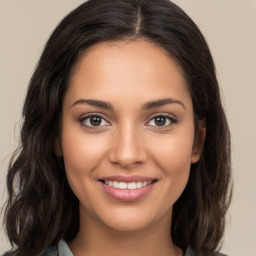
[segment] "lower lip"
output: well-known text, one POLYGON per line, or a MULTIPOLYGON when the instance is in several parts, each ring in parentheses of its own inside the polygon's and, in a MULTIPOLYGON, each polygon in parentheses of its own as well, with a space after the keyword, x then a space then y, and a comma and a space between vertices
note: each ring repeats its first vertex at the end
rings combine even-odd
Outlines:
POLYGON ((122 201, 133 201, 137 200, 141 198, 150 192, 154 186, 156 182, 141 188, 131 190, 127 189, 120 189, 112 187, 107 185, 102 182, 100 182, 105 192, 111 197, 117 200, 122 201))

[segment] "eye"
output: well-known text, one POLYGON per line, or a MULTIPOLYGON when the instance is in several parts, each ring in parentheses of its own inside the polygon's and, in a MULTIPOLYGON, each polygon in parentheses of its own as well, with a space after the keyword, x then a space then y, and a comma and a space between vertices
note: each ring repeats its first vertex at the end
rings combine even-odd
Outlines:
POLYGON ((167 115, 158 115, 156 116, 151 119, 150 120, 147 124, 149 126, 163 127, 170 126, 178 122, 177 121, 177 120, 167 115))
POLYGON ((104 126, 108 126, 110 125, 109 122, 106 121, 102 116, 96 115, 89 115, 85 117, 83 117, 79 120, 80 124, 86 127, 93 128, 104 126))

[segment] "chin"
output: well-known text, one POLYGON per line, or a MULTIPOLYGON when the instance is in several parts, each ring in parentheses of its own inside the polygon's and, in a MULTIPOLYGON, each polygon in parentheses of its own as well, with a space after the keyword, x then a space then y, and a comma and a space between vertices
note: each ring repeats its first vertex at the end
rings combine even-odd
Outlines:
MULTIPOLYGON (((141 231, 150 228, 154 227, 154 224, 158 224, 163 219, 168 219, 171 220, 171 213, 169 210, 168 212, 164 214, 160 214, 155 212, 151 212, 147 210, 143 209, 137 209, 132 208, 128 209, 124 209, 119 209, 114 213, 111 214, 107 216, 101 216, 100 218, 103 223, 107 226, 113 230, 123 232, 132 232, 141 231)), ((166 221, 169 222, 168 220, 166 221)))
POLYGON ((135 220, 130 218, 131 219, 121 220, 115 219, 115 221, 113 222, 105 223, 107 226, 113 230, 121 232, 133 232, 140 231, 145 229, 150 225, 147 223, 151 223, 151 221, 148 222, 144 220, 138 218, 136 219, 135 220))

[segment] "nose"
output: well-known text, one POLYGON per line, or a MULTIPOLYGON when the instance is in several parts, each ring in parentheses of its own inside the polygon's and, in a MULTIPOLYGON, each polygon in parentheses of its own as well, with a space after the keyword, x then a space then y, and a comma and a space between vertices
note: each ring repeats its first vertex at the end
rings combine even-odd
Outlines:
POLYGON ((109 159, 112 164, 118 165, 125 169, 129 169, 135 166, 139 165, 143 163, 147 160, 147 155, 144 143, 141 134, 137 131, 139 130, 128 125, 121 127, 114 132, 111 143, 111 148, 109 154, 109 159))

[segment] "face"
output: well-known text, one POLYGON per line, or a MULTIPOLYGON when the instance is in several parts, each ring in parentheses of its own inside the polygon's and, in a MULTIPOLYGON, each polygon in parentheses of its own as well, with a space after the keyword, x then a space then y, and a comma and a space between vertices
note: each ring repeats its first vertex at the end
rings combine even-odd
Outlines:
POLYGON ((61 148, 56 150, 64 157, 66 173, 70 186, 80 202, 80 214, 81 220, 90 220, 90 223, 100 224, 116 230, 128 231, 146 228, 160 222, 170 224, 173 204, 179 198, 187 183, 189 176, 191 163, 198 161, 199 155, 196 151, 195 140, 192 101, 180 68, 167 54, 164 50, 151 43, 143 41, 133 42, 107 42, 96 44, 84 53, 76 67, 71 83, 65 95, 63 103, 62 130, 60 141, 61 148))

